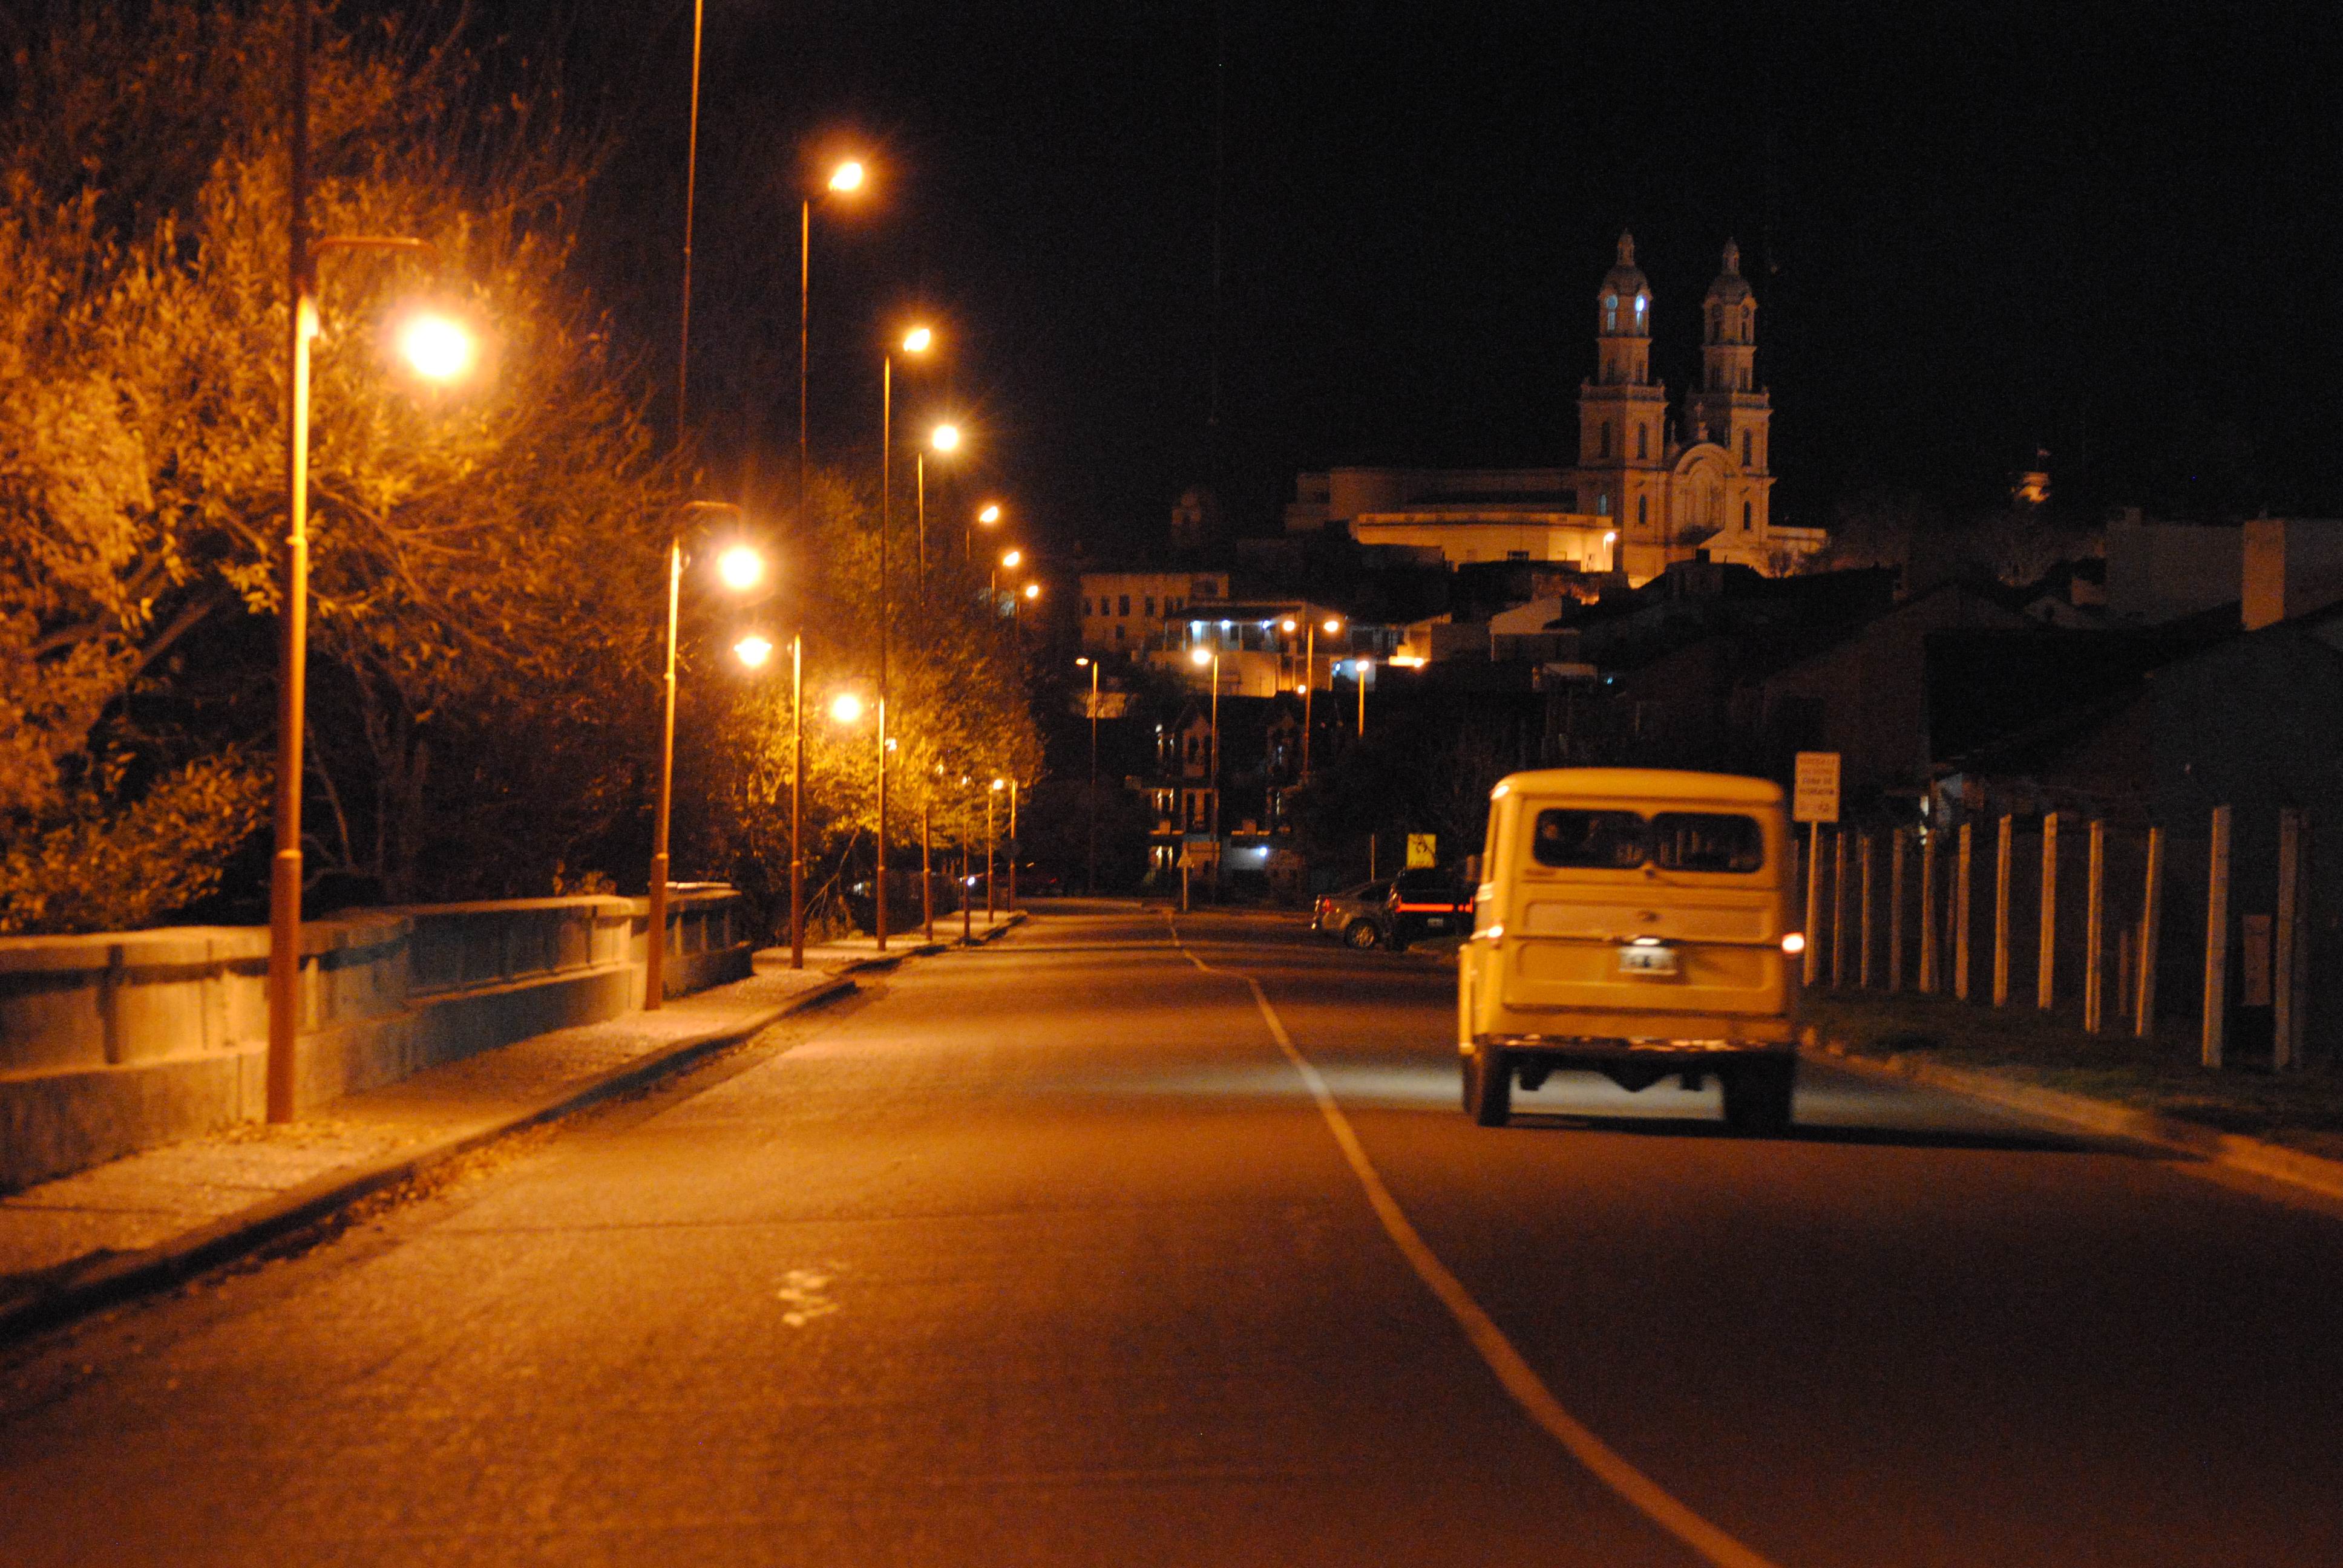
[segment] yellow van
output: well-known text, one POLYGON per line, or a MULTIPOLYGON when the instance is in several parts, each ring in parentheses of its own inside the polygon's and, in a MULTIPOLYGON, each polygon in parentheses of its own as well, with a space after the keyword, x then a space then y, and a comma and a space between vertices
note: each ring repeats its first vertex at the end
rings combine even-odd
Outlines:
POLYGON ((1780 788, 1760 779, 1658 769, 1569 769, 1513 773, 1493 789, 1472 936, 1460 955, 1458 1028, 1465 1109, 1484 1127, 1506 1122, 1513 1082, 1534 1091, 1556 1069, 1594 1070, 1633 1092, 1673 1075, 1691 1089, 1719 1081, 1727 1123, 1743 1131, 1778 1132, 1790 1124, 1795 1073, 1795 967, 1805 939, 1795 928, 1793 843, 1780 788))

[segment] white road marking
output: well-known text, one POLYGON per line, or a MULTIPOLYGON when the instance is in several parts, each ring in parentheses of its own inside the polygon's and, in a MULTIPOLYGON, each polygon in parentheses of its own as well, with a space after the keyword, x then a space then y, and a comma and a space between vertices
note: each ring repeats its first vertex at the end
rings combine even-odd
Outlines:
POLYGON ((1526 1414, 1623 1500, 1718 1568, 1775 1568, 1774 1564, 1700 1516, 1635 1467, 1567 1411, 1483 1309, 1423 1239, 1390 1192, 1321 1073, 1298 1050, 1258 981, 1238 970, 1214 970, 1188 949, 1172 926, 1173 940, 1192 964, 1205 973, 1240 979, 1249 987, 1272 1038, 1304 1083, 1379 1221, 1413 1271, 1454 1318, 1475 1350, 1526 1414))
POLYGON ((784 1275, 782 1286, 775 1294, 789 1308, 782 1314, 782 1322, 790 1327, 801 1327, 816 1319, 840 1312, 840 1305, 825 1294, 832 1275, 811 1270, 795 1269, 784 1275))

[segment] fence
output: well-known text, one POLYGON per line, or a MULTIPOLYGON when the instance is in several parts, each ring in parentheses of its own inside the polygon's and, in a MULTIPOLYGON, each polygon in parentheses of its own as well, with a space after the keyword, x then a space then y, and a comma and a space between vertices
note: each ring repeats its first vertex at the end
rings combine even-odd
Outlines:
POLYGON ((1940 995, 1985 1006, 2034 1008, 2096 1033, 2196 1040, 2206 1068, 2254 1060, 2283 1072, 2334 1057, 2339 1025, 2337 988, 2313 986, 2313 975, 2336 973, 2343 891, 2313 859, 2309 815, 2288 809, 2247 822, 2226 805, 2190 823, 2124 827, 2067 812, 1977 817, 1942 829, 1811 827, 1799 849, 1807 937, 1805 980, 1811 989, 1940 995))

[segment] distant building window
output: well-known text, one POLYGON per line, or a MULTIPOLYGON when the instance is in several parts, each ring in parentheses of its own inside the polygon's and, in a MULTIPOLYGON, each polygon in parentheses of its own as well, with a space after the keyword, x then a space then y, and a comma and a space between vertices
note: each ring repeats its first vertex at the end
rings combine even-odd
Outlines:
POLYGON ((1597 497, 1596 511, 1599 516, 1607 517, 1611 515, 1611 498, 1606 493, 1597 497))
POLYGON ((1092 616, 1092 601, 1089 597, 1085 596, 1082 600, 1082 615, 1086 618, 1092 616))
POLYGON ((1154 596, 1147 596, 1144 600, 1144 613, 1148 618, 1152 618, 1156 616, 1156 600, 1154 596))
POLYGON ((1639 527, 1645 525, 1648 521, 1647 511, 1647 498, 1641 496, 1637 497, 1636 522, 1639 527))
POLYGON ((1598 456, 1606 459, 1611 454, 1612 437, 1612 426, 1607 420, 1601 426, 1598 456))
POLYGON ((1113 637, 1115 641, 1120 644, 1125 640, 1125 628, 1119 622, 1113 626, 1113 637))
POLYGON ((1507 551, 1507 559, 1512 560, 1525 561, 1531 558, 1531 552, 1525 549, 1514 549, 1507 551))
POLYGON ((1745 500, 1742 509, 1742 518, 1741 527, 1744 531, 1752 530, 1754 519, 1754 504, 1745 500))
POLYGON ((1119 596, 1117 614, 1126 617, 1131 613, 1131 599, 1128 594, 1119 596))
POLYGON ((1636 430, 1636 456, 1639 460, 1648 457, 1648 427, 1639 424, 1636 430))

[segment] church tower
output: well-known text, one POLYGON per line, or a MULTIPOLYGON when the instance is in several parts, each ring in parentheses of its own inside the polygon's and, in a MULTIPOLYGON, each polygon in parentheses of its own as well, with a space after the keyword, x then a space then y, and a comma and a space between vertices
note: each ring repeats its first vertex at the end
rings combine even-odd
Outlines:
POLYGON ((1668 460, 1665 390, 1649 377, 1651 294, 1646 277, 1635 265, 1633 235, 1621 234, 1615 266, 1605 275, 1597 297, 1597 365, 1594 377, 1581 386, 1578 508, 1614 518, 1624 546, 1621 556, 1633 559, 1661 545, 1665 528, 1665 477, 1668 460))
POLYGON ((1751 288, 1740 274, 1738 246, 1728 240, 1723 253, 1723 269, 1705 293, 1702 382, 1690 401, 1690 438, 1721 445, 1738 466, 1739 480, 1725 527, 1730 531, 1763 538, 1767 522, 1767 497, 1771 485, 1769 457, 1770 396, 1755 383, 1754 372, 1755 302, 1751 288))

